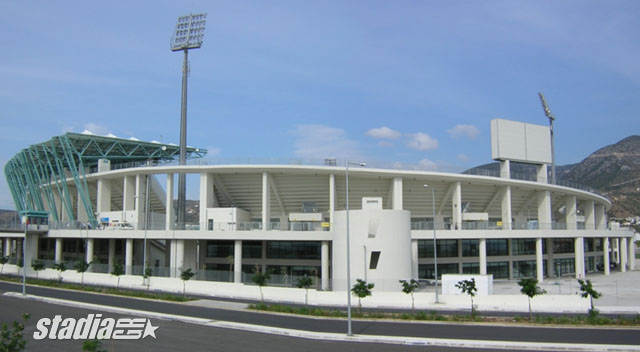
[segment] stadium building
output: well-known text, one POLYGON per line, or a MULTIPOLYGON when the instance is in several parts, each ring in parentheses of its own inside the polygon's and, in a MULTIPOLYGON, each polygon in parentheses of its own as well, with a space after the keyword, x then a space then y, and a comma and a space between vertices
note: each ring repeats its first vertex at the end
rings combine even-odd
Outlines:
MULTIPOLYGON (((264 164, 206 165, 201 159, 207 150, 188 148, 189 163, 185 166, 176 165, 179 148, 175 145, 88 134, 68 133, 22 150, 7 163, 4 170, 15 203, 27 225, 15 230, 0 230, 2 254, 11 258, 10 264, 21 260, 24 245, 27 264, 41 259, 47 267, 60 262, 90 261, 90 272, 109 273, 117 262, 124 266, 126 275, 142 275, 144 265, 152 270, 152 276, 179 277, 182 270, 193 269, 197 280, 248 283, 256 270, 272 272, 271 285, 294 286, 298 277, 311 276, 317 289, 342 291, 346 289, 347 255, 347 227, 349 223, 351 278, 375 283, 378 291, 397 291, 399 279, 434 279, 434 236, 436 236, 437 274, 493 274, 493 279, 546 278, 569 275, 579 278, 592 274, 635 268, 633 232, 608 225, 606 213, 612 204, 607 198, 582 186, 550 183, 545 160, 537 162, 538 145, 524 145, 525 157, 504 154, 510 143, 520 142, 519 133, 536 133, 535 128, 502 122, 492 122, 494 159, 500 160, 500 172, 479 171, 474 174, 463 174, 361 167, 329 159, 318 165, 264 164), (188 209, 194 221, 176 223, 175 209, 176 177, 182 173, 199 178, 199 196, 188 209), (524 177, 510 172, 510 161, 523 161, 538 165, 535 177, 524 177)), ((29 267, 26 273, 36 275, 29 267)))

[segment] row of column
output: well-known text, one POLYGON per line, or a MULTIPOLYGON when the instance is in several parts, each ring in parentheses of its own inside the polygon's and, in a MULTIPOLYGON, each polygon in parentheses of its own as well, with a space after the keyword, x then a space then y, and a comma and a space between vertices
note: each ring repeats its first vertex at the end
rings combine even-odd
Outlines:
MULTIPOLYGON (((166 249, 170 251, 170 277, 179 277, 179 270, 184 268, 185 240, 170 240, 170 248, 166 249)), ((321 288, 326 291, 329 287, 329 241, 322 241, 321 246, 321 288)), ((234 243, 234 283, 242 283, 242 241, 237 239, 234 243)), ((132 272, 133 254, 133 239, 125 239, 125 274, 130 276, 132 272)), ((109 243, 108 266, 111 271, 115 262, 115 239, 109 239, 109 243)), ((94 239, 88 239, 86 247, 86 262, 91 263, 94 259, 94 239)), ((58 262, 62 261, 62 238, 56 238, 54 260, 58 262)), ((5 255, 9 255, 11 248, 9 239, 5 239, 5 255)), ((88 271, 92 271, 90 266, 88 271)))
MULTIPOLYGON (((618 255, 617 261, 620 267, 620 272, 625 272, 628 266, 629 270, 635 270, 635 246, 633 238, 614 238, 617 241, 618 255)), ((578 237, 574 239, 574 254, 575 278, 584 278, 586 274, 584 263, 584 237, 578 237)), ((542 244, 543 238, 536 238, 536 277, 539 282, 542 282, 544 278, 543 260, 543 248, 542 244)), ((487 262, 486 239, 479 239, 479 259, 480 275, 487 275, 487 262)), ((604 275, 610 275, 610 267, 608 264, 610 261, 610 240, 607 236, 603 238, 604 268, 604 275)), ((418 240, 412 240, 412 250, 413 276, 417 278, 419 273, 418 266, 418 240)), ((547 255, 552 254, 552 246, 547 246, 547 255)), ((552 270, 552 266, 549 266, 549 270, 552 270)))

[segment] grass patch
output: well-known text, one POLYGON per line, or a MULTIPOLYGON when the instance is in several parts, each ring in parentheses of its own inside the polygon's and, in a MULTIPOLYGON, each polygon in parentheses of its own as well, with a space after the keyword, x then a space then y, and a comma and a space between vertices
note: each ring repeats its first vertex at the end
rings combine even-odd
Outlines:
MULTIPOLYGON (((81 291, 109 294, 130 297, 151 299, 168 301, 181 302, 190 301, 194 299, 178 295, 167 293, 160 293, 136 290, 117 289, 115 288, 84 285, 73 283, 60 282, 54 280, 27 278, 26 283, 32 285, 66 289, 81 291)), ((0 280, 4 281, 22 283, 22 278, 4 275, 0 276, 0 280)))
MULTIPOLYGON (((536 315, 534 319, 530 322, 527 318, 516 315, 512 317, 485 317, 481 316, 477 313, 473 315, 441 315, 434 311, 429 312, 419 311, 412 313, 405 312, 401 313, 374 312, 368 311, 361 313, 357 311, 352 311, 352 317, 356 318, 383 319, 427 321, 470 322, 496 322, 509 323, 555 325, 597 325, 630 326, 640 326, 640 314, 633 318, 626 318, 622 317, 612 318, 603 317, 598 315, 592 316, 585 315, 573 316, 542 316, 536 315)), ((327 317, 347 317, 346 311, 336 310, 329 310, 317 308, 295 307, 279 304, 271 304, 260 303, 249 305, 248 309, 272 312, 327 317)))

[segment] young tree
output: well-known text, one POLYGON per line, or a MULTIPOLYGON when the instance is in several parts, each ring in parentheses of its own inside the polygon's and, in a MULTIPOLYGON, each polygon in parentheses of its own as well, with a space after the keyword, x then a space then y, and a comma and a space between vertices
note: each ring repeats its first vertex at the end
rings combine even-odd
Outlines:
POLYGON ((475 312, 475 308, 474 306, 473 299, 477 292, 477 290, 476 283, 474 278, 470 279, 472 280, 463 280, 458 282, 455 286, 456 288, 460 289, 462 293, 469 295, 471 299, 471 316, 473 316, 475 312))
POLYGON ((309 305, 308 304, 308 289, 313 285, 313 281, 312 278, 308 277, 305 274, 305 276, 297 280, 296 286, 299 288, 304 288, 306 292, 305 293, 305 306, 309 305))
POLYGON ((0 274, 2 274, 3 268, 5 264, 9 261, 9 257, 7 256, 0 256, 0 263, 2 266, 0 270, 0 274))
POLYGON ((24 322, 13 321, 11 330, 6 324, 2 324, 2 326, 0 329, 0 351, 6 351, 17 352, 25 350, 26 341, 23 337, 24 326, 26 322, 30 317, 30 313, 26 313, 22 315, 24 322))
POLYGON ((520 292, 528 297, 529 309, 529 320, 533 319, 532 318, 531 299, 538 295, 542 295, 546 293, 546 291, 538 286, 538 280, 533 278, 524 278, 520 280, 519 279, 518 284, 521 288, 520 292))
POLYGON ((123 265, 117 262, 114 262, 113 267, 111 274, 112 275, 117 277, 117 284, 116 288, 118 291, 119 287, 120 276, 124 274, 124 270, 123 265))
POLYGON ((419 287, 419 282, 413 279, 409 280, 411 281, 403 280, 399 280, 399 281, 402 285, 402 292, 411 296, 412 304, 412 315, 414 312, 414 296, 413 294, 415 290, 419 287))
POLYGON ((146 282, 147 286, 147 290, 151 289, 150 288, 150 278, 153 274, 153 269, 147 266, 143 274, 143 277, 146 282))
POLYGON ((183 296, 185 296, 186 292, 186 281, 190 280, 195 274, 192 270, 193 269, 189 268, 185 270, 181 270, 181 272, 180 276, 183 282, 183 296))
POLYGON ((252 277, 252 281, 259 286, 261 297, 261 302, 265 301, 264 300, 262 288, 264 285, 265 287, 267 283, 271 278, 271 273, 268 271, 263 273, 263 272, 256 267, 255 273, 252 277))
POLYGON ((39 271, 44 270, 45 266, 43 261, 39 260, 36 260, 32 262, 32 268, 36 273, 36 278, 38 278, 38 275, 39 271))
POLYGON ((81 285, 84 286, 84 274, 88 269, 91 263, 87 263, 86 261, 79 261, 74 265, 74 269, 79 273, 81 273, 81 285))
POLYGON ((602 295, 602 293, 595 290, 592 285, 591 281, 589 280, 584 281, 578 278, 578 282, 580 285, 580 289, 582 292, 581 297, 585 298, 590 297, 590 306, 589 315, 595 315, 598 311, 594 307, 594 299, 599 299, 602 295))
POLYGON ((375 284, 371 283, 367 283, 366 281, 359 279, 358 278, 356 283, 351 290, 353 294, 354 294, 358 297, 359 301, 358 300, 359 306, 359 312, 362 313, 361 299, 371 295, 372 294, 371 290, 373 289, 375 284))
POLYGON ((64 262, 59 262, 61 263, 55 263, 52 268, 58 271, 58 283, 62 282, 61 273, 67 270, 67 268, 64 262))

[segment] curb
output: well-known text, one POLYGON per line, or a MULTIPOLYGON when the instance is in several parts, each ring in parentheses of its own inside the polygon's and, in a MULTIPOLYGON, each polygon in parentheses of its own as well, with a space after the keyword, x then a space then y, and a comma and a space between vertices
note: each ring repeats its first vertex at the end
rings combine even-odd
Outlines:
POLYGON ((358 342, 421 346, 433 346, 467 348, 502 349, 513 349, 533 351, 608 351, 612 352, 623 351, 640 351, 640 346, 622 345, 608 345, 525 342, 477 340, 426 338, 368 335, 360 335, 348 336, 344 334, 315 332, 280 328, 199 318, 179 315, 167 314, 80 302, 9 292, 4 292, 4 296, 86 309, 94 309, 118 314, 133 315, 164 320, 175 321, 206 326, 239 330, 245 331, 316 340, 323 340, 347 342, 358 342))

